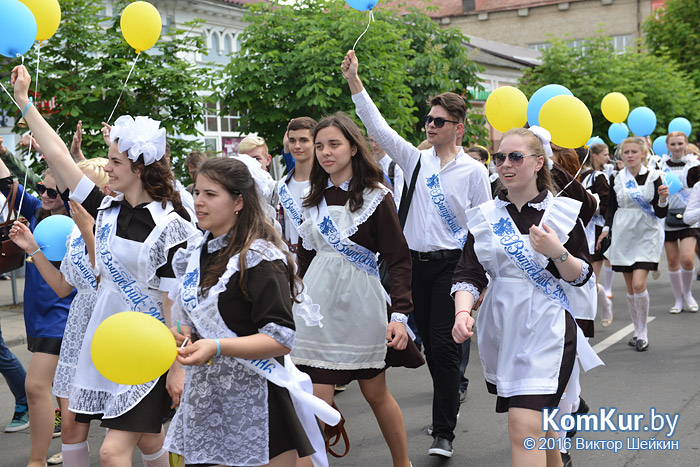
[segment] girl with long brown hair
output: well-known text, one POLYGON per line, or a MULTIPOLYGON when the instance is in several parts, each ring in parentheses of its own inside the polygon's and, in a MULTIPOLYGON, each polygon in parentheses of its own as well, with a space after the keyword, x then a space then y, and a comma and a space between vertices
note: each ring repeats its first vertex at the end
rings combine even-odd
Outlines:
POLYGON ((371 406, 391 453, 394 467, 409 467, 406 433, 400 408, 388 390, 385 377, 388 354, 395 357, 392 364, 404 365, 407 352, 393 352, 408 347, 417 350, 406 331, 407 314, 413 309, 410 290, 411 266, 408 248, 401 229, 390 190, 382 185, 382 173, 373 160, 365 138, 358 127, 346 114, 338 113, 319 122, 314 131, 316 155, 310 178, 310 191, 304 202, 305 220, 299 230, 303 245, 298 254, 300 269, 312 300, 319 305, 323 318, 323 328, 297 325, 297 340, 291 355, 301 370, 309 374, 314 384, 314 394, 331 404, 335 385, 357 380, 364 396, 371 406), (387 324, 387 296, 380 282, 376 262, 376 252, 382 253, 387 262, 390 278, 391 319, 387 324))
POLYGON ((161 448, 164 437, 162 419, 169 414, 171 405, 178 405, 185 373, 175 363, 165 375, 144 384, 125 386, 106 379, 94 367, 90 353, 92 338, 97 327, 107 318, 117 313, 130 310, 146 313, 166 323, 170 322, 168 292, 176 282, 170 263, 171 257, 195 232, 176 190, 166 154, 166 134, 158 122, 146 117, 123 116, 117 119, 110 132, 111 143, 105 168, 111 189, 119 193, 116 197, 106 196, 80 170, 72 160, 67 147, 30 101, 28 95, 31 77, 22 65, 13 69, 12 80, 16 102, 24 109, 25 118, 52 168, 70 190, 72 199, 80 203, 95 220, 96 266, 100 279, 95 307, 85 334, 70 395, 69 409, 77 414, 76 421, 88 423, 91 419, 102 418, 102 426, 109 428, 100 450, 101 463, 106 466, 129 465, 137 443, 147 466, 167 465, 167 452, 161 448))

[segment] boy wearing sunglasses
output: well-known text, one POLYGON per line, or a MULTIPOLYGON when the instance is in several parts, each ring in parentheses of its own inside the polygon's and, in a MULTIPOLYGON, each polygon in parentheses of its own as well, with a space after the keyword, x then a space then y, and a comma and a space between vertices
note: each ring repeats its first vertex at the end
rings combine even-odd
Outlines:
POLYGON ((342 64, 342 72, 348 83, 357 112, 369 134, 402 169, 408 181, 417 170, 415 188, 408 212, 404 232, 413 259, 412 274, 412 293, 416 322, 425 347, 425 353, 433 381, 432 428, 433 442, 428 452, 432 455, 452 457, 452 445, 460 402, 459 395, 461 349, 452 339, 451 330, 454 323, 454 307, 451 295, 451 279, 467 235, 465 211, 491 199, 491 192, 485 167, 467 155, 457 141, 461 142, 466 114, 466 104, 460 96, 448 91, 429 100, 432 107, 425 120, 427 140, 434 147, 421 151, 405 140, 388 125, 365 90, 358 74, 358 62, 353 50, 349 51, 342 64))

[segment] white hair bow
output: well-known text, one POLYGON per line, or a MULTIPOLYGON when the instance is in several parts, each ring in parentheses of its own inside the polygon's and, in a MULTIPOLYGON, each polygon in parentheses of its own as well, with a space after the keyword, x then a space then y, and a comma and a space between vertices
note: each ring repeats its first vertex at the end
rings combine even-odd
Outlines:
POLYGON ((528 128, 528 129, 539 138, 543 145, 546 157, 552 157, 553 153, 550 143, 551 143, 551 136, 550 132, 542 127, 538 126, 532 126, 528 128))
POLYGON ((238 159, 246 165, 255 183, 257 192, 262 199, 265 200, 269 199, 272 192, 271 187, 271 183, 273 180, 270 174, 262 168, 262 164, 254 158, 246 154, 240 154, 232 158, 238 159))
POLYGON ((160 122, 144 116, 137 116, 135 119, 128 115, 118 117, 110 132, 110 137, 112 142, 118 139, 118 148, 120 152, 127 152, 127 156, 131 161, 136 162, 139 156, 143 155, 144 164, 149 165, 161 159, 165 153, 166 149, 166 130, 159 127, 160 122))

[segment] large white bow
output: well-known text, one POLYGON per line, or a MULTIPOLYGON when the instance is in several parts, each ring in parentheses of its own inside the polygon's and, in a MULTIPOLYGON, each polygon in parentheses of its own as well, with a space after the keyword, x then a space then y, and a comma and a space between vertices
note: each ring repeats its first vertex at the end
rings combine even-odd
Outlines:
POLYGON ((538 126, 532 126, 528 128, 528 129, 539 138, 542 143, 544 148, 545 154, 548 158, 553 156, 551 145, 551 135, 549 131, 542 127, 538 126))
POLYGON ((118 148, 120 152, 127 152, 127 157, 135 163, 142 154, 145 166, 161 159, 165 153, 166 147, 166 130, 159 127, 160 122, 144 116, 137 116, 135 119, 128 115, 118 117, 110 132, 110 137, 112 142, 118 139, 118 148))

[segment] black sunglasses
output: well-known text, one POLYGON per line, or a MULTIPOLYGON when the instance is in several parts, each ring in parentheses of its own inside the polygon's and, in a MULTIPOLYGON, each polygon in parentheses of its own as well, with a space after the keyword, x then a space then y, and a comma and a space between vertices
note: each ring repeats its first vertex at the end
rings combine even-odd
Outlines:
POLYGON ((528 155, 524 155, 519 152, 515 151, 507 154, 501 152, 493 153, 492 157, 497 167, 502 165, 505 161, 507 156, 513 166, 521 166, 525 157, 539 157, 535 154, 528 155))
POLYGON ((43 195, 45 192, 48 198, 54 199, 59 195, 58 191, 50 188, 48 188, 42 183, 38 183, 37 186, 38 191, 40 195, 43 195))
POLYGON ((446 122, 458 124, 459 122, 457 121, 447 120, 441 117, 434 117, 430 115, 429 114, 426 118, 425 122, 425 126, 427 126, 431 123, 433 123, 436 128, 442 128, 446 122))

